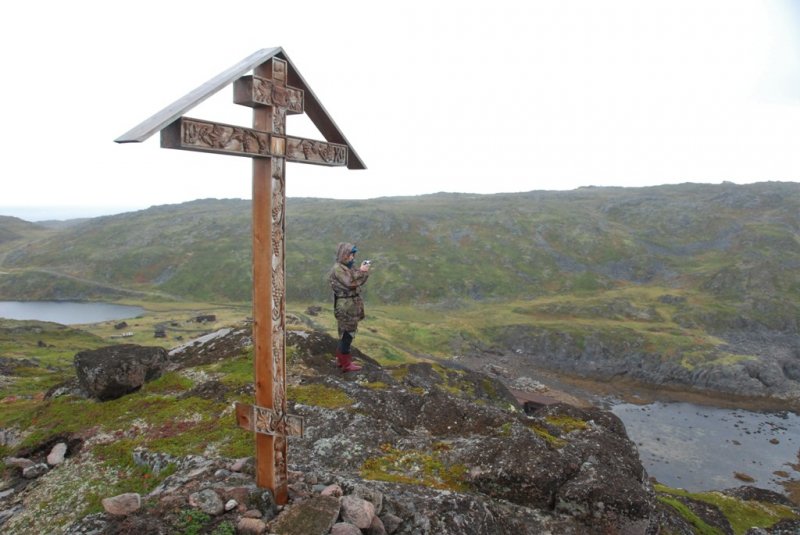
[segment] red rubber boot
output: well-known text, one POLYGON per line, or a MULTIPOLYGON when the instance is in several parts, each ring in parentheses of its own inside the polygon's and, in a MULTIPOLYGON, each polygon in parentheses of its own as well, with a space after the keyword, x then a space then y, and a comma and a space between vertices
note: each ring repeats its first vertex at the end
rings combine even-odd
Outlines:
POLYGON ((345 372, 354 372, 361 371, 362 367, 352 362, 352 355, 348 353, 344 354, 339 354, 337 358, 341 357, 339 361, 341 369, 345 372))

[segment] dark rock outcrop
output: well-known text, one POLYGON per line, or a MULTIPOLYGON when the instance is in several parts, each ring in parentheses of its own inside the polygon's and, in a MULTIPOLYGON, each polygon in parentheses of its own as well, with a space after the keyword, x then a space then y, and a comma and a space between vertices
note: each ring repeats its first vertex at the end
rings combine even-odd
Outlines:
POLYGON ((320 359, 320 352, 335 346, 335 342, 324 334, 289 333, 288 340, 305 366, 304 383, 340 389, 355 401, 351 410, 333 410, 311 405, 296 405, 290 410, 306 418, 306 436, 290 441, 290 457, 300 471, 346 474, 359 472, 370 478, 386 478, 389 482, 382 492, 394 497, 401 490, 411 503, 403 507, 386 500, 391 513, 410 520, 402 525, 398 533, 509 533, 538 533, 557 525, 559 533, 648 533, 655 528, 655 497, 633 443, 628 439, 621 421, 609 412, 596 409, 580 409, 562 404, 548 406, 530 416, 525 415, 502 384, 481 374, 440 364, 419 363, 388 370, 365 360, 362 374, 336 374, 329 358, 320 359), (514 512, 489 522, 484 516, 499 513, 498 500, 514 512), (424 501, 419 498, 420 485, 432 487, 424 501), (424 520, 414 517, 426 501, 424 520), (526 507, 538 511, 536 515, 522 514, 526 507), (409 459, 410 469, 397 459, 409 459), (513 518, 526 518, 517 524, 513 518))
MULTIPOLYGON (((763 332, 741 336, 728 333, 727 343, 709 351, 705 362, 685 366, 680 358, 664 358, 642 335, 631 330, 605 331, 586 330, 580 334, 551 330, 531 325, 519 324, 489 329, 487 338, 503 341, 502 346, 481 350, 484 354, 490 352, 500 354, 496 359, 515 376, 530 374, 529 368, 540 368, 597 379, 626 378, 653 385, 702 390, 710 392, 757 397, 770 397, 800 404, 800 343, 794 335, 763 332)), ((465 355, 462 360, 468 365, 477 366, 483 362, 483 355, 465 355)))
POLYGON ((164 348, 140 346, 132 344, 124 344, 80 352, 74 356, 74 364, 78 379, 83 387, 94 397, 102 401, 116 399, 139 389, 144 383, 160 376, 167 363, 167 352, 164 348))

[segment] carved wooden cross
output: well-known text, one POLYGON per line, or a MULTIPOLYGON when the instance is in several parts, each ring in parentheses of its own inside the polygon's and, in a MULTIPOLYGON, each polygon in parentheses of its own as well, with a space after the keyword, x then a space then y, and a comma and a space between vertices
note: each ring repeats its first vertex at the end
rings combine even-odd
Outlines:
POLYGON ((291 161, 330 166, 347 166, 352 169, 366 168, 296 70, 290 71, 290 63, 283 49, 277 48, 259 51, 117 139, 117 142, 141 141, 160 129, 161 147, 251 157, 253 162, 252 186, 253 276, 253 340, 255 355, 255 405, 236 404, 237 425, 255 433, 256 447, 256 478, 258 486, 271 488, 279 505, 288 501, 287 476, 287 436, 303 434, 303 418, 286 414, 285 305, 285 161, 291 161), (182 117, 183 113, 234 80, 234 103, 253 107, 253 126, 249 128, 182 117), (286 136, 286 115, 304 113, 306 100, 309 104, 308 115, 328 140, 335 139, 343 144, 286 136), (290 73, 303 88, 288 85, 290 73), (253 76, 240 76, 252 68, 253 76))

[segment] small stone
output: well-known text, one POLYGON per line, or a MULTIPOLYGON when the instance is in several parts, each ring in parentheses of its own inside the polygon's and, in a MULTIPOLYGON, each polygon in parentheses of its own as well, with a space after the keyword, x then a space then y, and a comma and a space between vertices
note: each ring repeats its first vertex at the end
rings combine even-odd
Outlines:
POLYGON ((237 501, 233 499, 226 501, 224 508, 225 511, 230 511, 237 507, 239 505, 237 501))
POLYGON ((333 484, 324 488, 320 493, 323 496, 330 496, 339 497, 343 496, 343 492, 341 488, 338 484, 333 484))
POLYGON ((21 458, 10 457, 5 459, 5 463, 9 466, 16 467, 23 469, 33 466, 35 463, 29 459, 21 458))
POLYGON ((112 515, 123 516, 136 511, 141 508, 141 496, 137 493, 127 493, 103 499, 101 502, 106 512, 112 515))
POLYGON ((387 532, 383 523, 381 519, 377 516, 373 516, 372 523, 364 532, 365 535, 387 535, 387 532))
POLYGON ((224 469, 219 469, 214 473, 214 477, 219 478, 217 479, 222 479, 226 478, 231 475, 232 472, 228 470, 224 469))
POLYGON ((0 429, 0 445, 9 446, 13 447, 20 443, 19 433, 16 430, 12 429, 0 429))
POLYGON ((251 457, 245 457, 241 459, 236 459, 230 468, 231 472, 241 472, 244 467, 244 466, 251 457))
POLYGON ((383 501, 383 494, 379 491, 362 484, 357 484, 354 488, 352 494, 357 497, 362 498, 372 503, 375 507, 374 513, 377 515, 381 514, 383 501))
POLYGON ((349 523, 343 522, 336 523, 331 529, 330 535, 362 535, 362 531, 354 525, 349 523))
POLYGON ((67 445, 64 443, 57 443, 52 449, 47 458, 47 464, 51 466, 56 466, 62 464, 64 461, 67 450, 67 445))
POLYGON ((339 499, 331 496, 314 496, 306 500, 286 507, 282 514, 278 515, 276 521, 270 524, 271 532, 285 534, 297 534, 307 535, 328 533, 339 517, 340 509, 339 499))
POLYGON ((221 492, 220 496, 223 501, 235 500, 239 504, 243 504, 248 502, 250 488, 246 487, 234 486, 236 487, 229 487, 217 488, 217 492, 221 492))
POLYGON ((779 439, 775 438, 773 438, 768 442, 775 445, 780 443, 779 439))
POLYGON ((371 502, 355 496, 349 495, 343 497, 341 501, 341 517, 343 521, 350 523, 361 529, 367 529, 371 524, 375 511, 375 507, 371 502))
POLYGON ((390 535, 397 531, 397 530, 403 521, 400 517, 390 513, 386 513, 380 517, 386 531, 390 535))
POLYGON ((232 485, 246 487, 251 485, 253 481, 253 477, 247 474, 243 473, 229 472, 229 475, 221 479, 228 485, 232 485))
POLYGON ((201 491, 191 494, 189 498, 189 504, 194 507, 198 508, 205 513, 214 516, 222 514, 225 510, 225 506, 218 494, 213 489, 205 489, 201 491))
POLYGON ((256 509, 250 509, 245 512, 243 516, 247 518, 255 518, 259 519, 263 517, 263 516, 262 512, 256 509))
POLYGON ((266 524, 259 519, 245 517, 240 520, 237 525, 237 533, 242 534, 247 534, 260 535, 266 532, 266 524))
POLYGON ((49 469, 48 465, 44 463, 39 463, 22 469, 22 473, 23 477, 27 479, 35 479, 45 474, 49 469))
POLYGON ((307 485, 303 482, 297 482, 286 485, 289 492, 289 496, 293 498, 303 498, 307 497, 311 495, 307 485))
POLYGON ((248 507, 258 509, 262 514, 265 521, 270 521, 278 511, 278 509, 271 491, 268 489, 258 488, 253 486, 250 490, 247 500, 248 507))

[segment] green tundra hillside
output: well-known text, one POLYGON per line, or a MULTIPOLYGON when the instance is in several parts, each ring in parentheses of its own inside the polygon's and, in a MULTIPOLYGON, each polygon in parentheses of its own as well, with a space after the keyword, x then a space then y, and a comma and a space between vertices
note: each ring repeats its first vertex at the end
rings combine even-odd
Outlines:
MULTIPOLYGON (((371 321, 376 321, 372 348, 390 358, 397 354, 475 357, 479 367, 487 355, 520 356, 502 365, 518 376, 528 364, 596 377, 628 377, 659 385, 668 384, 800 400, 800 183, 767 182, 749 185, 686 184, 643 188, 583 188, 572 191, 485 195, 445 194, 365 200, 288 199, 286 256, 289 303, 331 306, 326 279, 338 241, 353 241, 375 265, 366 292, 371 321)), ((9 218, 0 219, 0 300, 141 298, 244 304, 251 296, 251 202, 207 199, 42 228, 9 218)))
MULTIPOLYGON (((324 276, 331 263, 337 241, 356 241, 366 257, 374 259, 376 275, 370 283, 370 298, 387 304, 528 297, 600 290, 630 284, 696 289, 721 300, 740 302, 750 299, 792 305, 800 296, 800 183, 763 183, 745 186, 688 184, 645 188, 585 188, 572 191, 488 195, 446 194, 355 201, 289 198, 287 210, 287 271, 290 300, 327 300, 324 276)), ((16 283, 0 280, 0 298, 46 299, 47 289, 28 288, 19 296, 19 281, 44 274, 124 289, 155 291, 187 299, 246 301, 250 295, 250 203, 242 200, 202 200, 176 205, 166 205, 114 216, 94 218, 33 241, 18 232, 19 220, 0 218, 3 258, 1 267, 16 283)))

